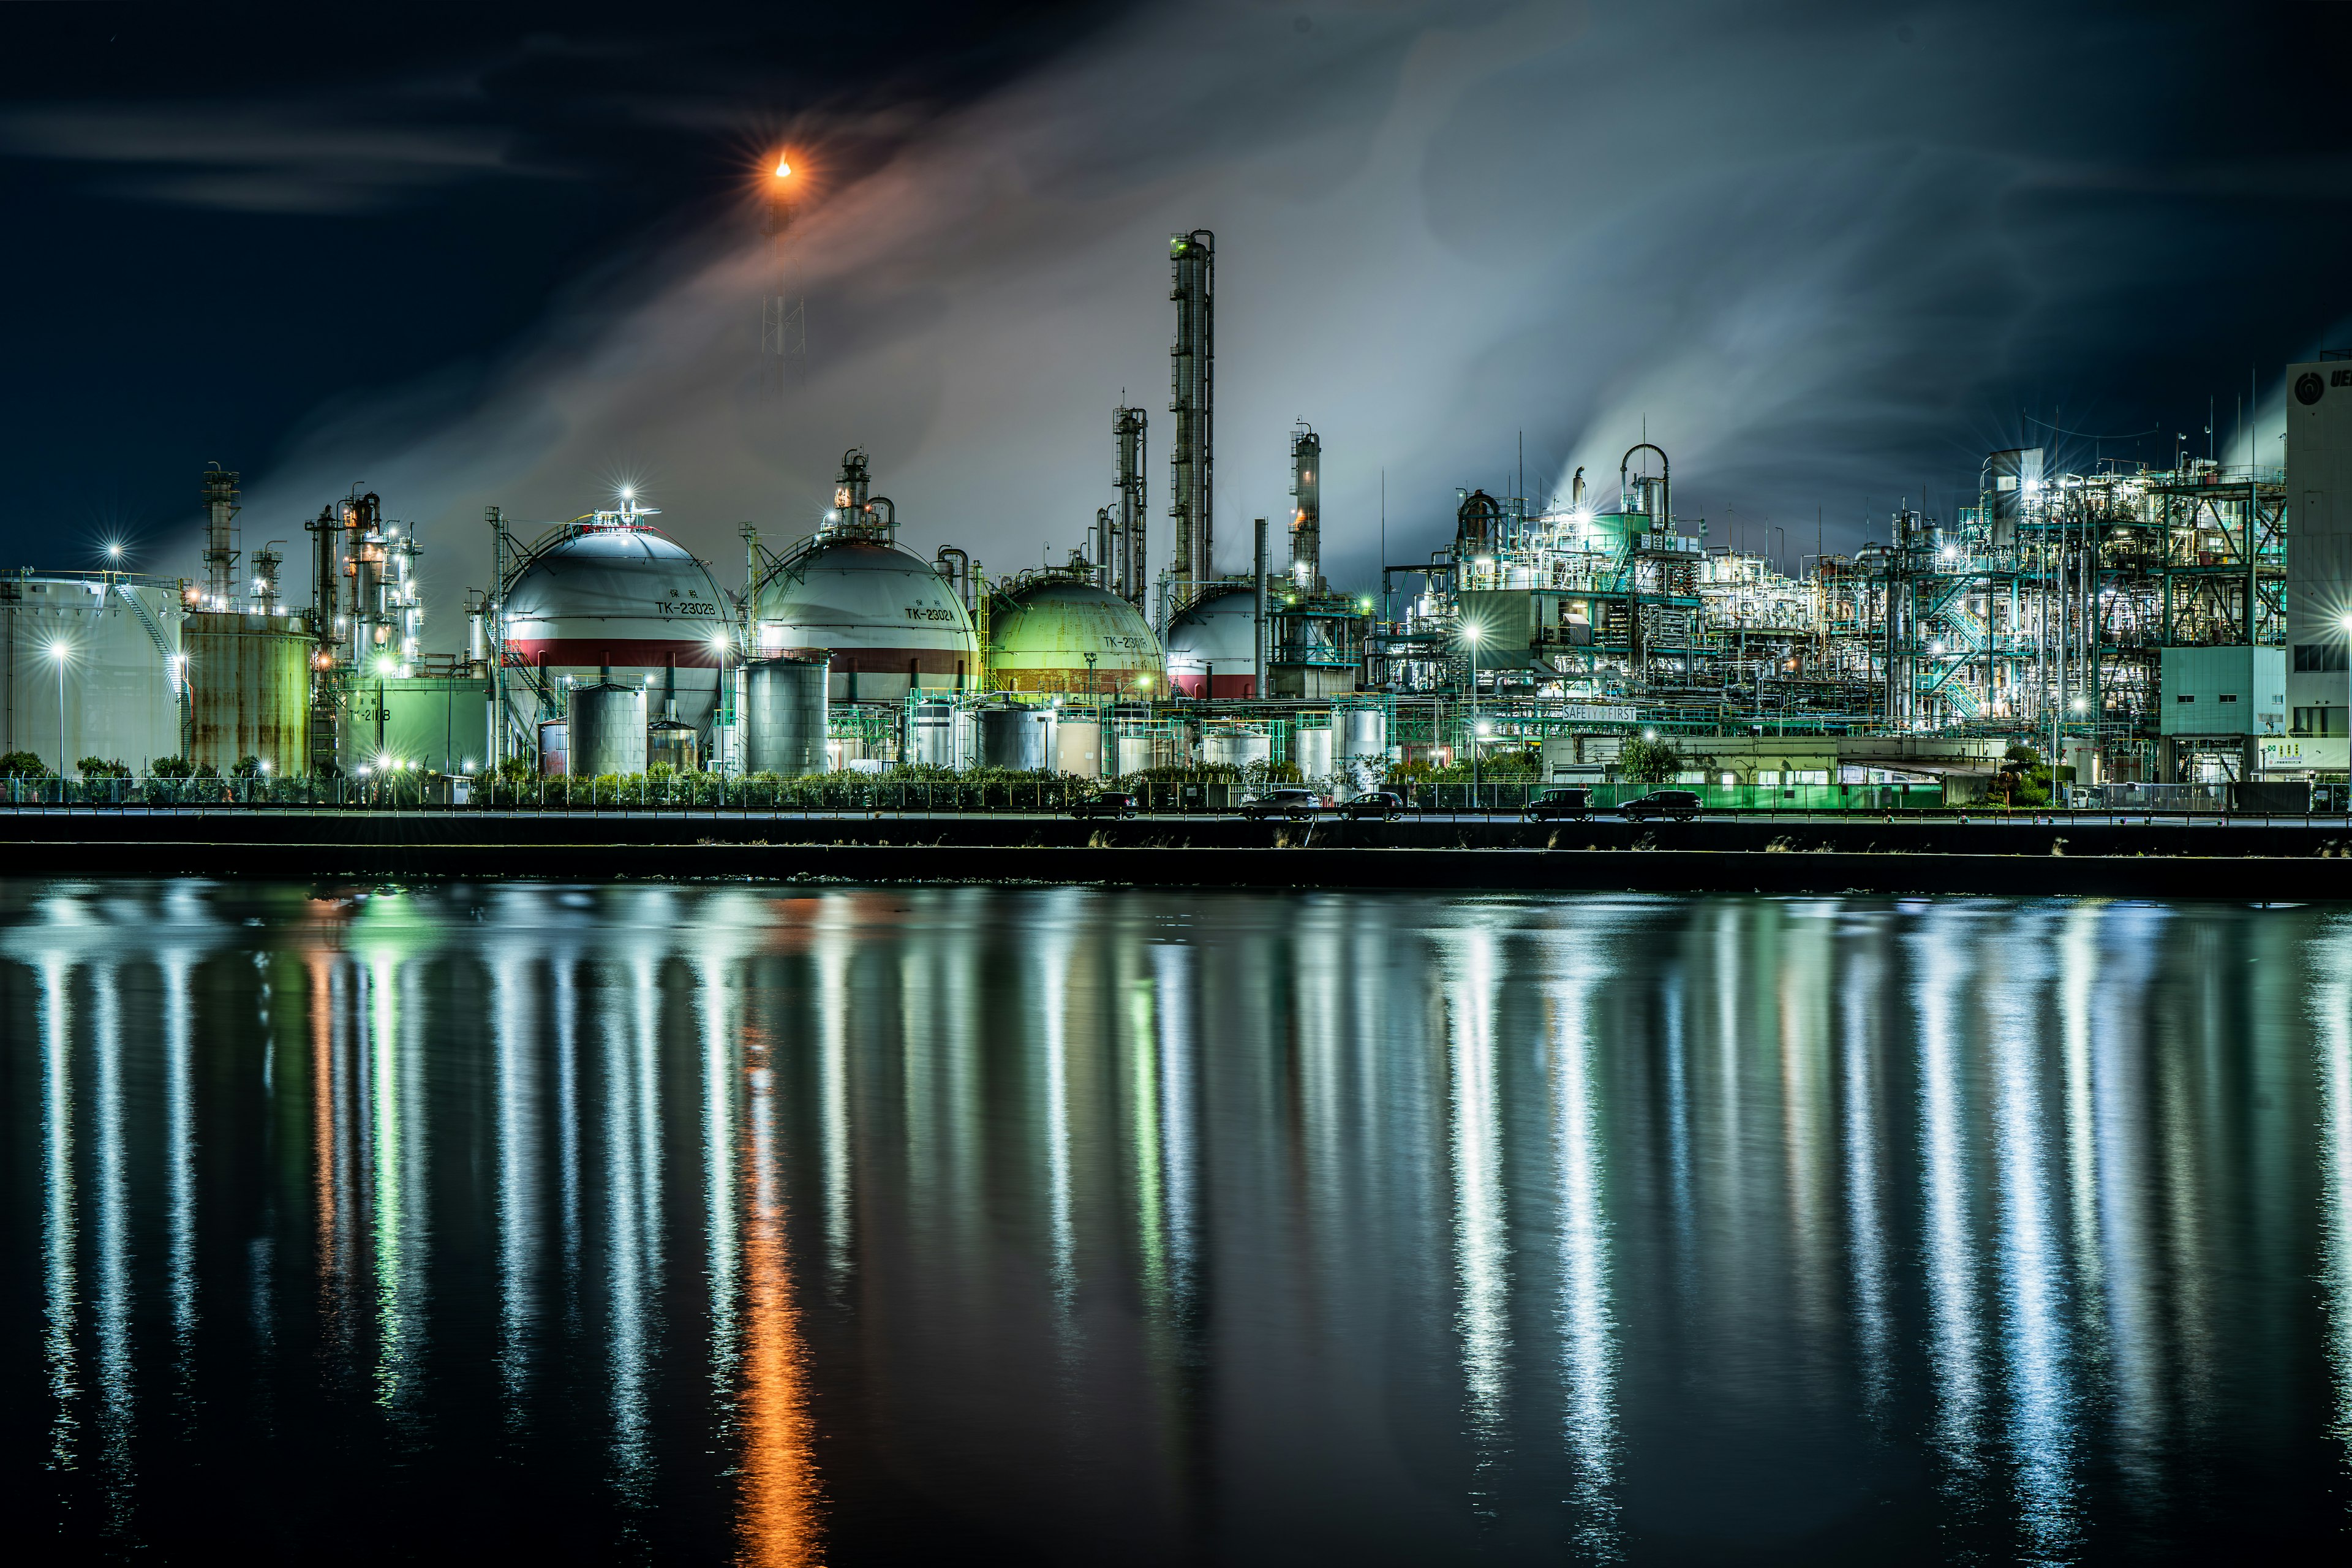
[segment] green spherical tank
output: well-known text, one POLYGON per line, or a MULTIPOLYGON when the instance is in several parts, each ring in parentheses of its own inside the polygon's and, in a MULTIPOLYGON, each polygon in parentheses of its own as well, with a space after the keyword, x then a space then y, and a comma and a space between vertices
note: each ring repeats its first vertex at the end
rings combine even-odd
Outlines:
POLYGON ((987 658, 991 688, 999 690, 1101 695, 1166 694, 1166 672, 1161 649, 1145 619, 1133 605, 1077 573, 1061 569, 1018 577, 989 599, 987 658))

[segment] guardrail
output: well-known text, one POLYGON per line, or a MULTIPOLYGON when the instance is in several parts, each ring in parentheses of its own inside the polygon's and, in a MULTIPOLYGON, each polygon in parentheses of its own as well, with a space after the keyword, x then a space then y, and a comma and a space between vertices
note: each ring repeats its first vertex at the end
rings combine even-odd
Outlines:
MULTIPOLYGON (((1066 812, 1106 786, 1068 776, 976 782, 881 780, 849 773, 788 780, 694 774, 667 779, 529 779, 520 783, 404 777, 383 779, 0 779, 0 808, 20 811, 207 811, 235 809, 473 811, 577 813, 765 812, 926 815, 1066 812)), ((2352 810, 2346 784, 2147 786, 2074 792, 2073 804, 2057 808, 1945 804, 1938 787, 1890 785, 1705 786, 1603 784, 1586 787, 1591 810, 1605 815, 1658 787, 1689 789, 1707 815, 1798 819, 1867 816, 2070 819, 2119 816, 2153 819, 2333 817, 2352 810)), ((1407 810, 1416 815, 1518 816, 1548 786, 1539 783, 1422 783, 1403 793, 1407 810)), ((1136 795, 1139 811, 1154 816, 1221 815, 1237 811, 1254 790, 1228 782, 1118 784, 1108 786, 1136 795)))

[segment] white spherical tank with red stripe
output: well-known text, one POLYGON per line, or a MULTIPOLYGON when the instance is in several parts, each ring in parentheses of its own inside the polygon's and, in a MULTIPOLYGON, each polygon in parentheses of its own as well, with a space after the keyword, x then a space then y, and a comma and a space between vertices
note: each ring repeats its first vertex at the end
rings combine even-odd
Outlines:
POLYGON ((966 690, 980 686, 979 646, 972 621, 950 581, 932 563, 883 537, 828 531, 803 542, 762 579, 755 598, 753 636, 760 654, 823 649, 830 652, 830 700, 838 702, 899 702, 912 690, 966 690))
POLYGON ((733 668, 730 632, 735 609, 702 562, 667 535, 641 522, 598 520, 567 524, 538 542, 507 584, 503 610, 504 640, 510 658, 526 667, 548 715, 562 714, 566 686, 595 681, 606 669, 616 682, 646 688, 649 718, 664 717, 674 700, 677 720, 705 730, 718 709, 723 674, 733 668))

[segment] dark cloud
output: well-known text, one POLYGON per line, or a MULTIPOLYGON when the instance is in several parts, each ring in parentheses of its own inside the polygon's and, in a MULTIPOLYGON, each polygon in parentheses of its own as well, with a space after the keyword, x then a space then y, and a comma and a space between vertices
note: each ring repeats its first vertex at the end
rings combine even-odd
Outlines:
POLYGON ((110 186, 122 195, 244 213, 351 214, 410 201, 453 182, 549 172, 523 169, 513 160, 514 132, 503 127, 353 123, 347 99, 323 95, 264 106, 194 102, 142 107, 34 109, 0 115, 0 150, 24 157, 114 166, 122 174, 110 186))

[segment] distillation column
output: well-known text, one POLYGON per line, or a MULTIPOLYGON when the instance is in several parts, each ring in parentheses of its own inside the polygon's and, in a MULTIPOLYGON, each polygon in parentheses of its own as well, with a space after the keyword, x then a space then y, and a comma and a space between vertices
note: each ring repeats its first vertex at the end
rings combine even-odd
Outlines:
POLYGON ((1319 476, 1321 468, 1319 438, 1302 419, 1293 432, 1291 442, 1291 495, 1296 499, 1290 533, 1290 560, 1289 574, 1296 591, 1318 595, 1326 590, 1319 565, 1319 476))
POLYGON ((1171 349, 1171 411, 1176 420, 1171 448, 1171 519, 1176 526, 1171 570, 1177 601, 1186 600, 1213 576, 1213 235, 1205 229, 1171 237, 1171 300, 1177 306, 1176 333, 1171 349))
POLYGON ((207 515, 206 546, 204 552, 206 573, 204 608, 212 611, 228 611, 236 595, 235 568, 239 553, 234 546, 232 521, 237 512, 238 472, 221 469, 217 464, 209 465, 202 477, 202 494, 207 515))
POLYGON ((1144 600, 1147 566, 1144 442, 1147 422, 1143 408, 1121 406, 1114 410, 1114 432, 1118 451, 1117 488, 1119 495, 1114 546, 1117 573, 1111 588, 1121 597, 1140 607, 1144 600))

